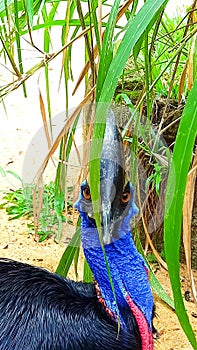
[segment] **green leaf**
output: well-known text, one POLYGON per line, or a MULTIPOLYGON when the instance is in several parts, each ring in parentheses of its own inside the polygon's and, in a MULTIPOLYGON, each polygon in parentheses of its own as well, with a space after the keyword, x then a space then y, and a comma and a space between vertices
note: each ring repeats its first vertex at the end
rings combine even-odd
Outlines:
MULTIPOLYGON (((92 20, 95 33, 96 44, 97 44, 99 55, 100 57, 101 47, 100 36, 98 23, 98 19, 97 12, 98 2, 96 1, 90 1, 91 11, 91 20, 92 20)), ((85 19, 84 17, 84 21, 85 23, 85 19)))
POLYGON ((150 278, 150 283, 151 287, 155 290, 156 294, 167 304, 173 309, 174 309, 174 305, 173 301, 170 297, 166 292, 165 290, 158 280, 153 271, 146 256, 145 256, 141 242, 139 236, 137 232, 135 232, 135 237, 136 245, 138 250, 145 260, 149 270, 150 278))
POLYGON ((116 20, 120 2, 120 0, 116 0, 113 5, 112 8, 109 18, 104 36, 100 60, 98 76, 97 81, 97 100, 99 96, 99 94, 100 90, 101 91, 105 77, 113 58, 113 37, 116 20))
POLYGON ((79 218, 77 225, 77 227, 75 233, 72 238, 64 253, 63 254, 56 270, 56 273, 65 277, 66 277, 76 253, 76 252, 79 248, 81 240, 81 231, 80 224, 81 220, 79 218))
POLYGON ((144 33, 147 28, 151 22, 155 17, 155 13, 161 11, 168 1, 166 0, 148 0, 141 9, 138 13, 134 19, 130 17, 125 34, 110 65, 108 70, 105 74, 105 79, 102 86, 98 87, 96 96, 97 102, 105 102, 110 103, 112 99, 119 77, 123 70, 132 50, 137 42, 144 33))
POLYGON ((10 170, 9 170, 5 172, 7 172, 7 173, 12 175, 22 183, 22 180, 20 176, 14 172, 10 170))
POLYGON ((0 2, 0 13, 5 10, 6 7, 13 3, 14 0, 10 0, 4 1, 5 0, 1 1, 0 2))
POLYGON ((77 248, 74 255, 74 266, 75 276, 78 281, 78 265, 79 259, 80 247, 77 247, 77 248))
MULTIPOLYGON (((103 82, 103 71, 99 66, 98 83, 100 78, 102 84, 98 84, 96 96, 96 100, 98 103, 96 113, 92 145, 91 149, 90 170, 90 182, 91 192, 93 196, 93 204, 94 212, 99 212, 98 208, 94 207, 98 202, 100 194, 99 192, 100 176, 100 157, 102 149, 102 145, 105 127, 107 111, 113 96, 120 75, 128 59, 132 49, 140 37, 141 37, 151 21, 155 18, 155 13, 162 9, 167 2, 166 0, 148 0, 133 20, 131 16, 125 34, 110 65, 105 73, 105 79, 103 82)), ((101 57, 100 66, 105 63, 103 61, 107 54, 103 54, 101 57)), ((99 215, 96 214, 95 218, 99 225, 99 215)))
MULTIPOLYGON (((19 66, 20 73, 23 74, 24 72, 22 59, 21 44, 19 32, 19 20, 18 16, 19 14, 18 5, 18 1, 16 0, 14 0, 14 4, 15 22, 15 26, 16 28, 15 33, 17 49, 18 62, 19 66)), ((25 83, 23 83, 23 86, 24 96, 27 97, 25 83)))
POLYGON ((83 281, 89 283, 93 282, 93 277, 92 272, 88 264, 86 259, 84 259, 84 268, 83 281))
POLYGON ((6 177, 6 173, 4 169, 0 166, 0 175, 4 177, 6 177))
MULTIPOLYGON (((108 39, 112 38, 113 29, 111 32, 108 26, 109 33, 106 33, 106 45, 104 45, 104 52, 102 52, 101 57, 98 75, 98 82, 96 94, 96 100, 97 104, 93 135, 92 144, 90 155, 90 184, 93 207, 94 215, 96 222, 100 239, 102 243, 101 233, 100 214, 100 159, 105 129, 107 112, 109 107, 120 75, 128 59, 132 49, 151 21, 154 17, 156 12, 159 12, 167 2, 166 0, 148 0, 134 19, 131 16, 126 29, 125 34, 114 56, 113 61, 111 58, 111 51, 108 59, 106 49, 108 43, 110 52, 111 44, 108 39), (107 59, 107 64, 105 64, 105 70, 101 69, 104 62, 104 58, 107 59)), ((115 293, 107 261, 105 258, 111 285, 115 298, 115 293)), ((105 257, 106 258, 103 244, 102 247, 105 257)))
POLYGON ((151 287, 155 290, 156 294, 168 305, 173 309, 174 309, 174 303, 173 301, 168 294, 167 294, 165 290, 159 281, 149 265, 150 279, 150 283, 151 287))
POLYGON ((79 121, 80 113, 79 113, 74 122, 71 129, 70 130, 70 131, 67 143, 66 152, 66 161, 68 162, 71 150, 73 143, 73 134, 74 136, 77 128, 77 126, 79 121))
POLYGON ((164 229, 165 249, 167 263, 174 297, 175 309, 181 325, 183 329, 194 349, 197 349, 197 344, 187 313, 185 309, 181 292, 180 277, 180 267, 179 263, 180 243, 182 220, 182 210, 187 177, 195 141, 197 134, 197 102, 196 98, 197 94, 197 80, 196 80, 190 93, 185 107, 183 113, 178 130, 171 163, 166 191, 164 229))
POLYGON ((194 45, 193 60, 193 79, 195 80, 197 77, 197 35, 196 33, 193 39, 194 41, 194 45))
POLYGON ((27 12, 29 20, 30 27, 32 28, 33 22, 34 11, 33 8, 33 0, 26 0, 26 4, 27 12))

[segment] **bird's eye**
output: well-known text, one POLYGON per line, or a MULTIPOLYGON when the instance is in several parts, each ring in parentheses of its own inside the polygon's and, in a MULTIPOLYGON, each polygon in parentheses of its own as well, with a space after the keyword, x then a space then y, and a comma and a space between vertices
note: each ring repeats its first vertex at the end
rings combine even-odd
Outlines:
POLYGON ((130 192, 124 192, 122 195, 121 199, 120 199, 122 204, 127 204, 130 200, 131 196, 130 192))
POLYGON ((91 199, 91 195, 89 187, 85 187, 87 188, 84 188, 82 194, 83 192, 83 196, 86 200, 90 200, 91 199))

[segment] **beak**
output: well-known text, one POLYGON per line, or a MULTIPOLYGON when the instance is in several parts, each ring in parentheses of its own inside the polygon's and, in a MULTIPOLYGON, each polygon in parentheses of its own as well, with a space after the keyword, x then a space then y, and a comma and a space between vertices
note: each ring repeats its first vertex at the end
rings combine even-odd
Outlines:
POLYGON ((110 244, 112 240, 112 234, 110 225, 111 221, 111 215, 110 210, 106 210, 106 207, 102 212, 102 227, 103 241, 104 245, 110 244))
POLYGON ((101 217, 103 240, 103 244, 108 244, 112 241, 114 234, 113 229, 115 221, 117 214, 117 210, 124 187, 125 183, 125 166, 123 146, 121 136, 117 128, 114 113, 110 110, 107 117, 105 133, 103 144, 103 148, 101 156, 100 167, 100 181, 101 211, 101 217))

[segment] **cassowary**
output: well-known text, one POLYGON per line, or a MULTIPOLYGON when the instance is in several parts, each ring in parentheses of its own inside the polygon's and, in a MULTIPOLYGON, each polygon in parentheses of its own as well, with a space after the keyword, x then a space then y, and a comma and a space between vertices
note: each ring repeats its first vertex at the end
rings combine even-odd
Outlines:
POLYGON ((143 259, 135 247, 130 228, 130 220, 138 211, 135 205, 133 189, 131 183, 125 184, 125 176, 123 160, 123 146, 115 123, 114 114, 110 110, 108 114, 102 153, 100 163, 100 193, 101 227, 106 256, 104 257, 93 213, 90 189, 87 180, 82 183, 79 198, 75 205, 81 216, 82 245, 87 260, 94 276, 95 283, 85 283, 72 281, 51 273, 43 269, 7 259, 0 259, 0 350, 127 350, 153 350, 153 331, 152 320, 154 312, 154 305, 151 290, 149 285, 147 269, 143 259), (106 257, 109 264, 106 268, 106 257))

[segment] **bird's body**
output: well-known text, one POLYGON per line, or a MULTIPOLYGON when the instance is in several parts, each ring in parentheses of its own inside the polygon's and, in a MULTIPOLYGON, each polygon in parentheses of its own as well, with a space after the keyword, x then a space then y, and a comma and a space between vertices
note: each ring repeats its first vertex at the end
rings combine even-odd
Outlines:
POLYGON ((106 127, 103 150, 101 157, 100 178, 100 194, 101 228, 105 253, 101 244, 96 223, 93 217, 93 206, 90 189, 87 180, 82 183, 78 200, 75 205, 81 216, 82 247, 97 284, 89 284, 72 281, 38 268, 10 260, 0 259, 0 350, 95 350, 99 349, 120 350, 153 350, 152 323, 154 311, 154 305, 145 262, 135 247, 130 228, 130 220, 138 211, 134 201, 134 190, 130 183, 125 184, 125 172, 119 158, 122 158, 123 146, 115 124, 113 113, 109 112, 106 127))
POLYGON ((127 328, 118 330, 117 324, 111 317, 107 311, 103 303, 99 302, 94 284, 89 283, 75 282, 51 273, 45 270, 7 259, 0 259, 0 350, 98 350, 102 349, 119 350, 141 350, 141 344, 140 335, 135 321, 131 313, 127 320, 127 328))

